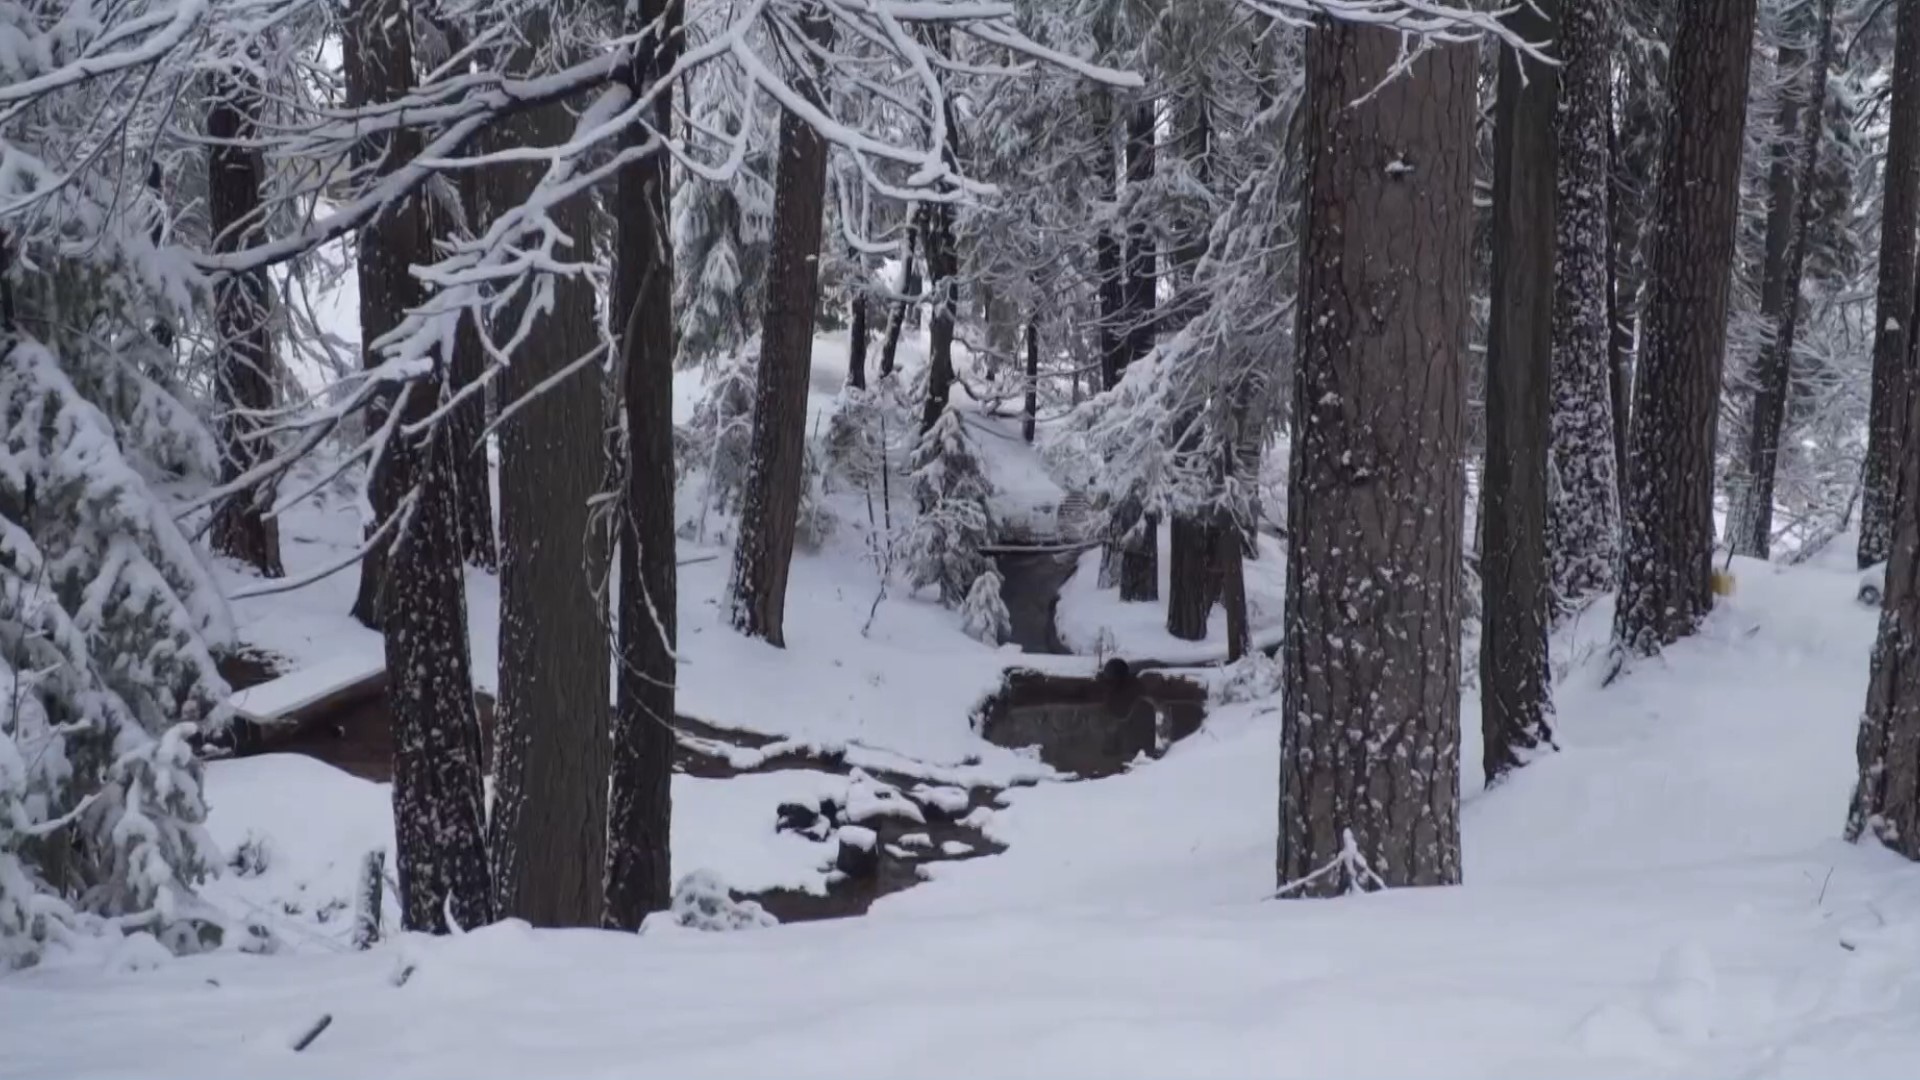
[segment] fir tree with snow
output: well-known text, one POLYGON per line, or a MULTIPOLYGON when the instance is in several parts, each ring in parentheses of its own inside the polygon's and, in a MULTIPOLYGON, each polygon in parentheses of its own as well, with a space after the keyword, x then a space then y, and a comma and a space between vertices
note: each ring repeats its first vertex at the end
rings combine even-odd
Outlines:
POLYGON ((961 607, 962 628, 967 635, 987 645, 996 646, 1006 640, 1011 631, 1010 616, 1002 595, 1003 579, 996 570, 987 570, 976 578, 961 607))
POLYGON ((921 438, 910 459, 912 492, 918 512, 904 543, 904 559, 913 588, 936 587, 942 603, 950 607, 963 604, 979 579, 990 570, 981 549, 988 544, 990 521, 987 501, 991 493, 963 417, 950 404, 921 438))

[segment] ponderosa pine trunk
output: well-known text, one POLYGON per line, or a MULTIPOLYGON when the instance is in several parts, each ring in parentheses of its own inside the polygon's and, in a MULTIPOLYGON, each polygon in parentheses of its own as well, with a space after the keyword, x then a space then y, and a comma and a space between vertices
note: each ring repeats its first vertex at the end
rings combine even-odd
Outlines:
MULTIPOLYGON (((1150 222, 1137 215, 1126 236, 1124 288, 1122 294, 1125 337, 1123 367, 1146 356, 1154 346, 1156 255, 1150 222)), ((1135 525, 1121 551, 1119 583, 1120 599, 1127 602, 1151 602, 1159 600, 1158 540, 1160 516, 1150 513, 1135 525)), ((1136 104, 1128 120, 1125 153, 1126 184, 1129 189, 1152 183, 1155 170, 1155 107, 1152 98, 1136 104)))
POLYGON ((924 210, 925 229, 924 240, 927 286, 931 299, 928 344, 927 385, 919 431, 924 435, 947 409, 954 380, 953 347, 957 309, 957 261, 951 204, 943 202, 927 206, 924 210))
MULTIPOLYGON (((1551 744, 1552 691, 1548 658, 1548 632, 1552 599, 1547 557, 1548 475, 1555 271, 1555 153, 1556 73, 1505 47, 1499 51, 1494 140, 1492 272, 1486 383, 1486 436, 1480 569, 1483 597, 1483 628, 1480 663, 1484 779, 1489 784, 1524 763, 1528 752, 1551 744)), ((1560 0, 1541 0, 1514 8, 1506 24, 1525 40, 1551 40, 1559 17, 1560 0)))
POLYGON ((1888 143, 1883 175, 1882 215, 1867 456, 1864 465, 1858 564, 1862 569, 1888 559, 1896 509, 1896 469, 1902 458, 1909 383, 1909 335, 1915 304, 1915 218, 1920 209, 1920 0, 1897 0, 1897 26, 1888 143))
POLYGON ((923 204, 916 203, 909 213, 906 248, 902 260, 897 288, 900 298, 893 303, 881 352, 879 374, 882 378, 892 375, 896 368, 898 347, 912 303, 908 298, 911 294, 911 284, 914 280, 913 266, 921 230, 923 204))
MULTIPOLYGON (((804 119, 783 111, 780 127, 773 228, 748 466, 729 591, 731 624, 740 632, 784 647, 784 615, 787 583, 804 482, 805 429, 814 319, 818 298, 818 265, 826 185, 826 142, 804 119)), ((934 260, 939 214, 926 242, 930 262, 934 260)))
POLYGON ((866 279, 866 268, 859 256, 855 255, 854 260, 860 279, 853 292, 849 337, 848 386, 854 389, 864 389, 866 385, 866 357, 868 341, 868 300, 865 289, 866 279))
MULTIPOLYGON (((656 152, 623 168, 615 190, 614 284, 609 308, 615 328, 625 454, 618 551, 616 700, 612 723, 603 926, 636 930, 650 912, 667 909, 672 890, 670 837, 676 684, 677 596, 672 409, 674 338, 672 319, 673 257, 670 235, 670 176, 668 155, 656 152)), ((634 94, 649 92, 678 63, 683 9, 679 0, 638 0, 628 16, 629 31, 646 34, 626 74, 634 94)), ((656 131, 669 131, 673 113, 672 90, 661 87, 648 121, 656 131)))
POLYGON ((1306 37, 1306 152, 1292 451, 1277 875, 1284 895, 1327 896, 1374 884, 1398 886, 1456 884, 1461 874, 1458 789, 1459 696, 1466 385, 1469 353, 1476 51, 1441 44, 1405 65, 1404 41, 1393 30, 1321 19, 1306 37))
POLYGON ((1694 631, 1712 608, 1713 496, 1716 433, 1739 197, 1739 185, 1755 0, 1718 0, 1682 6, 1669 68, 1674 113, 1666 131, 1641 359, 1636 373, 1628 482, 1623 500, 1624 551, 1614 630, 1615 645, 1626 655, 1650 655, 1694 631))
MULTIPOLYGON (((1920 859, 1920 579, 1920 463, 1904 452, 1895 463, 1897 517, 1891 540, 1878 635, 1871 659, 1869 685, 1856 743, 1858 771, 1845 829, 1846 838, 1856 842, 1866 834, 1910 859, 1920 859)), ((1909 401, 1908 425, 1916 423, 1913 407, 1920 395, 1909 401)))
POLYGON ((1736 553, 1765 559, 1770 556, 1777 462, 1799 320, 1800 294, 1809 232, 1816 208, 1813 197, 1822 138, 1828 73, 1832 58, 1834 0, 1819 0, 1814 8, 1800 7, 1793 31, 1798 39, 1777 49, 1777 66, 1782 70, 1807 69, 1784 94, 1770 177, 1770 198, 1761 317, 1774 329, 1771 338, 1763 343, 1755 373, 1743 468, 1748 482, 1729 525, 1730 545, 1736 553))
MULTIPOLYGON (((1231 570, 1217 559, 1221 546, 1216 542, 1217 514, 1209 512, 1203 515, 1174 514, 1169 524, 1169 552, 1167 614, 1166 627, 1172 636, 1196 642, 1205 639, 1211 607, 1221 592, 1223 575, 1231 570)), ((1206 97, 1196 91, 1181 96, 1174 110, 1176 122, 1183 125, 1175 143, 1193 178, 1204 187, 1211 184, 1211 131, 1206 97)), ((1196 226, 1171 253, 1170 269, 1180 291, 1193 292, 1198 266, 1207 246, 1207 229, 1196 226)), ((1176 317, 1183 322, 1191 314, 1184 309, 1176 317)), ((1198 436, 1198 423, 1187 427, 1198 436)), ((1215 497, 1224 493, 1216 488, 1215 497)))
MULTIPOLYGON (((362 596, 383 632, 394 750, 392 795, 402 926, 409 931, 446 932, 448 918, 465 929, 492 922, 493 909, 484 831, 480 735, 472 688, 463 575, 453 504, 452 449, 444 428, 420 437, 394 434, 374 472, 374 511, 384 523, 411 500, 406 527, 387 544, 383 581, 362 596)), ((426 209, 417 198, 399 201, 360 232, 357 266, 362 347, 368 367, 381 359, 371 344, 398 327, 408 310, 424 300, 422 285, 408 268, 433 261, 426 209)), ((410 92, 413 75, 411 24, 407 0, 361 0, 347 13, 343 55, 350 108, 392 101, 410 92)), ((445 389, 445 363, 436 363, 432 372, 411 382, 387 408, 399 410, 401 427, 418 424, 433 414, 445 389)), ((417 155, 420 135, 403 129, 386 137, 384 146, 361 144, 356 157, 388 169, 417 155)))
POLYGON ((1022 425, 1022 436, 1024 443, 1033 444, 1036 435, 1039 375, 1039 344, 1037 320, 1030 318, 1025 329, 1025 371, 1022 425))
MULTIPOLYGON (((258 269, 221 277, 214 285, 217 343, 215 382, 223 482, 235 482, 271 455, 271 446, 250 436, 263 426, 259 414, 273 406, 275 395, 274 360, 269 320, 271 297, 266 270, 258 269)), ((266 234, 261 192, 265 177, 261 151, 248 144, 256 138, 260 97, 251 75, 217 77, 208 113, 208 209, 215 253, 233 253, 257 245, 266 234)), ((246 563, 268 578, 284 577, 277 518, 269 517, 275 486, 265 482, 227 496, 215 509, 209 537, 215 551, 246 563)))
MULTIPOLYGON (((608 623, 601 586, 609 547, 590 528, 590 507, 605 474, 602 380, 598 363, 531 395, 569 365, 601 348, 594 285, 577 274, 552 280, 551 304, 511 356, 500 382, 500 561, 499 692, 495 719, 490 844, 498 913, 548 927, 600 925, 603 907, 610 716, 608 623)), ((568 102, 554 102, 510 117, 493 136, 497 146, 538 147, 565 143, 576 125, 568 102)), ((519 206, 533 194, 546 170, 541 162, 515 162, 492 167, 485 178, 489 206, 519 206)), ((579 246, 590 243, 592 204, 583 192, 557 205, 549 215, 579 246)), ((523 299, 500 313, 495 340, 510 340, 525 312, 523 299)), ((528 16, 530 41, 546 38, 549 19, 538 9, 528 16)), ((514 70, 529 70, 536 57, 524 46, 512 59, 514 70)))
POLYGON ((1559 18, 1560 85, 1554 120, 1556 148, 1550 396, 1550 447, 1547 537, 1552 602, 1563 612, 1612 587, 1618 548, 1618 438, 1613 405, 1615 371, 1610 229, 1611 133, 1609 126, 1612 53, 1610 5, 1603 0, 1562 0, 1559 18))

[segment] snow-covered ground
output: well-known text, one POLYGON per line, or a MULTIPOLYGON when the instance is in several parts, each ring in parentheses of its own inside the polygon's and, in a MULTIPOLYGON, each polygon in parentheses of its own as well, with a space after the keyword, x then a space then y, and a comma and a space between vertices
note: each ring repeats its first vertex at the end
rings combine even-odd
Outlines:
MULTIPOLYGON (((1920 866, 1838 840, 1876 613, 1857 604, 1850 567, 1820 560, 1792 569, 1736 561, 1738 584, 1699 636, 1601 686, 1605 604, 1556 638, 1560 747, 1490 793, 1478 791, 1477 701, 1462 701, 1466 885, 1323 901, 1271 901, 1277 797, 1278 702, 1226 705, 1164 758, 1110 779, 1015 788, 984 825, 1005 853, 935 867, 930 883, 880 900, 867 917, 711 935, 655 922, 640 936, 504 924, 449 938, 402 937, 360 954, 346 948, 347 898, 363 854, 391 842, 386 790, 300 757, 217 762, 207 770, 214 839, 252 861, 209 886, 210 899, 273 927, 283 952, 166 959, 133 941, 105 952, 60 953, 41 967, 0 977, 0 1077, 586 1076, 1595 1076, 1911 1077, 1920 1054, 1920 866), (332 1023, 302 1052, 290 1045, 325 1015, 332 1023)), ((864 539, 850 529, 795 559, 786 652, 732 635, 715 609, 729 570, 723 549, 686 545, 681 588, 682 709, 704 719, 916 762, 982 782, 1048 774, 1032 757, 984 743, 967 716, 1009 662, 1090 670, 1088 657, 1020 658, 966 640, 953 613, 894 589, 868 625, 878 584, 864 539)), ((775 805, 843 790, 842 777, 789 771, 724 781, 675 778, 676 872, 711 869, 740 888, 821 881, 821 846, 773 829, 775 805)), ((306 591, 239 602, 241 637, 303 663, 379 650, 379 639, 346 621, 351 571, 306 591)), ((1093 589, 1089 563, 1063 595, 1060 620, 1069 642, 1108 624, 1125 652, 1160 653, 1159 608, 1126 610, 1093 589)), ((324 564, 358 529, 348 501, 288 521, 289 570, 324 564)), ((469 578, 477 675, 492 681, 498 603, 491 578, 469 578)), ((1278 626, 1284 561, 1273 551, 1249 566, 1257 627, 1278 626)))

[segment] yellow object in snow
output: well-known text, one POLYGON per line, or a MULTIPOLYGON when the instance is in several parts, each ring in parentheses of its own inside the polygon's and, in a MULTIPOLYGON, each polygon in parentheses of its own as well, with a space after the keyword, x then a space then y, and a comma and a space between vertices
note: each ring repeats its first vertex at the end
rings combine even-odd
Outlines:
POLYGON ((1721 570, 1713 570, 1711 574, 1710 586, 1714 596, 1729 596, 1735 591, 1736 579, 1729 571, 1721 570))

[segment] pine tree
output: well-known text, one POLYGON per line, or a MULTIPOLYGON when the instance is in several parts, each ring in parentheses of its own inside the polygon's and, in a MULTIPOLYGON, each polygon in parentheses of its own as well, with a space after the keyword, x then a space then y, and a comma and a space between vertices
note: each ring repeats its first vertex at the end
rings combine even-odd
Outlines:
POLYGON ((1674 112, 1666 130, 1642 354, 1635 380, 1630 470, 1623 500, 1624 534, 1623 570, 1614 629, 1615 645, 1627 655, 1650 655, 1693 631, 1711 608, 1714 454, 1739 195, 1739 177, 1755 4, 1752 0, 1683 5, 1670 63, 1674 112))
POLYGON ((982 550, 989 541, 988 499, 991 492, 963 418, 950 405, 920 438, 909 461, 912 494, 919 512, 903 544, 902 555, 913 588, 935 587, 942 603, 950 607, 961 606, 989 567, 982 550))
MULTIPOLYGON (((1501 48, 1495 111, 1492 274, 1486 384, 1486 445, 1480 570, 1484 610, 1480 659, 1484 771, 1488 784, 1522 763, 1525 751, 1551 744, 1552 701, 1547 638, 1551 597, 1547 558, 1548 473, 1555 265, 1555 75, 1509 48, 1501 48)), ((1527 41, 1551 37, 1562 13, 1559 0, 1543 0, 1509 15, 1509 26, 1527 41)))
POLYGON ((997 571, 987 569, 976 578, 961 606, 962 630, 970 637, 992 647, 1006 640, 1011 631, 1010 616, 1002 597, 1003 579, 997 571))
MULTIPOLYGON (((768 267, 769 289, 761 333, 760 370, 756 384, 751 449, 729 590, 730 619, 738 631, 783 647, 786 589, 803 486, 806 402, 819 283, 819 259, 826 186, 826 143, 801 117, 789 112, 782 114, 775 191, 773 244, 768 267)), ((805 76, 815 103, 824 99, 815 72, 805 76)), ((829 29, 822 16, 814 14, 808 31, 818 35, 829 29)))
MULTIPOLYGON (((672 420, 674 330, 671 318, 674 258, 669 234, 671 178, 665 156, 655 153, 629 165, 620 174, 615 193, 614 281, 608 309, 615 336, 622 437, 619 483, 616 703, 612 723, 603 926, 637 930, 648 913, 668 908, 671 898, 671 784, 674 738, 677 620, 677 578, 673 507, 675 483, 672 420)), ((674 0, 641 0, 626 13, 628 32, 650 30, 657 45, 637 52, 624 76, 629 89, 653 88, 679 60, 683 8, 674 0)), ((671 131, 674 98, 670 88, 660 89, 647 122, 657 131, 671 131)), ((644 140, 642 133, 630 130, 623 139, 630 147, 644 140)))
POLYGON ((1464 501, 1463 451, 1472 211, 1470 202, 1476 67, 1473 49, 1435 44, 1403 68, 1403 41, 1388 29, 1322 20, 1308 35, 1305 193, 1289 515, 1293 551, 1288 565, 1278 879, 1290 895, 1329 895, 1343 885, 1329 869, 1361 861, 1387 885, 1447 884, 1460 881, 1458 788, 1460 596, 1464 501), (1391 754, 1369 751, 1391 740, 1391 754))
MULTIPOLYGON (((589 507, 604 478, 603 389, 595 367, 553 385, 542 385, 601 346, 593 283, 581 273, 549 279, 550 304, 512 355, 500 383, 500 557, 499 694, 495 719, 494 794, 489 837, 498 913, 542 926, 598 926, 603 912, 609 717, 609 652, 603 582, 606 546, 589 521, 589 507)), ((562 143, 574 134, 569 102, 555 102, 510 118, 496 137, 501 144, 535 148, 562 143)), ((491 205, 518 206, 530 198, 545 169, 539 162, 497 166, 487 178, 491 205)), ((589 244, 591 200, 583 193, 562 202, 550 215, 579 248, 589 244)), ((517 328, 532 289, 526 289, 496 317, 501 326, 517 328)), ((552 31, 550 14, 535 10, 525 25, 531 41, 546 40, 552 31)), ((531 71, 537 57, 523 45, 509 62, 510 70, 531 71)))
POLYGON ((1911 325, 1915 315, 1915 216, 1920 213, 1920 0, 1899 0, 1887 150, 1885 157, 1878 287, 1876 291, 1871 409, 1868 450, 1864 466, 1858 563, 1863 568, 1886 560, 1892 548, 1898 463, 1902 461, 1909 385, 1911 325))
POLYGON ((1794 349, 1800 324, 1801 286, 1816 206, 1815 199, 1833 43, 1834 0, 1819 0, 1794 8, 1793 40, 1783 42, 1776 51, 1778 69, 1795 75, 1794 85, 1784 92, 1770 170, 1765 272, 1761 314, 1771 334, 1761 346, 1743 451, 1746 487, 1740 490, 1729 525, 1729 544, 1736 553, 1767 559, 1771 550, 1775 481, 1794 349))
MULTIPOLYGON (((252 436, 262 427, 257 415, 273 407, 275 386, 267 274, 263 269, 225 276, 214 287, 219 356, 214 385, 221 409, 222 481, 235 482, 269 457, 271 448, 252 436)), ((215 252, 230 252, 253 246, 264 233, 262 187, 266 180, 261 151, 247 144, 256 138, 259 95, 252 75, 218 77, 208 113, 208 203, 215 252)), ((267 516, 275 489, 264 483, 233 494, 218 504, 210 532, 214 549, 250 564, 266 578, 283 577, 277 519, 267 516)))
POLYGON ((1553 600, 1564 610, 1612 587, 1617 552, 1618 462, 1612 379, 1610 188, 1611 160, 1612 31, 1609 4, 1602 0, 1563 0, 1561 10, 1559 96, 1554 119, 1556 148, 1554 272, 1547 536, 1553 600))
MULTIPOLYGON (((464 586, 453 478, 453 447, 445 428, 406 434, 437 412, 447 375, 437 356, 431 373, 408 383, 386 407, 399 412, 399 429, 386 442, 372 485, 378 520, 400 519, 379 565, 366 565, 358 610, 383 630, 394 743, 393 796, 402 925, 409 930, 445 932, 449 917, 462 928, 483 925, 493 919, 493 898, 485 846, 479 725, 472 691, 464 586)), ((406 199, 360 235, 358 263, 361 331, 367 367, 385 362, 380 346, 424 296, 410 266, 431 262, 425 208, 417 199, 406 199)), ((344 53, 349 101, 359 106, 403 98, 412 85, 412 24, 407 0, 365 0, 350 11, 344 53)), ((366 158, 390 169, 417 153, 420 135, 403 129, 389 136, 385 148, 363 148, 366 158)))

